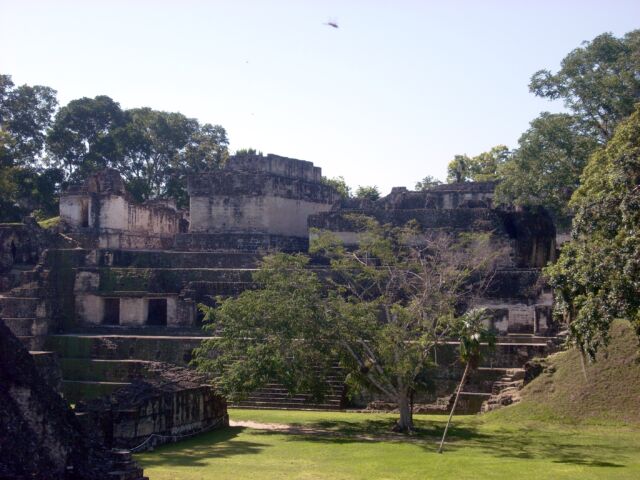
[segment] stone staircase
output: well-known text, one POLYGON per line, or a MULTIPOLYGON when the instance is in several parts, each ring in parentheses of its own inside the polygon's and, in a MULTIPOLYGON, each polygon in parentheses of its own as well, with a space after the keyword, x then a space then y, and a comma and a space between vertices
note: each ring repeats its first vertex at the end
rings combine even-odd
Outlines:
POLYGON ((483 413, 505 406, 520 402, 520 391, 524 384, 524 374, 525 372, 523 368, 513 368, 506 371, 504 376, 493 384, 491 395, 481 406, 481 413, 483 413))
POLYGON ((143 470, 133 459, 130 450, 112 450, 111 453, 113 463, 112 466, 113 470, 108 473, 109 477, 115 480, 148 480, 148 477, 143 476, 143 470))
POLYGON ((33 337, 39 337, 48 334, 51 314, 50 302, 47 301, 47 293, 41 285, 39 280, 40 272, 33 270, 25 270, 15 269, 10 272, 13 279, 11 283, 18 285, 0 294, 0 315, 11 331, 29 348, 36 348, 32 341, 33 337))
POLYGON ((340 367, 335 367, 335 373, 327 377, 326 381, 328 385, 328 393, 321 402, 314 401, 309 393, 301 393, 294 395, 290 395, 286 388, 282 384, 276 383, 269 383, 262 388, 252 393, 244 400, 229 405, 235 408, 260 409, 301 410, 339 410, 345 407, 344 386, 344 375, 340 367))

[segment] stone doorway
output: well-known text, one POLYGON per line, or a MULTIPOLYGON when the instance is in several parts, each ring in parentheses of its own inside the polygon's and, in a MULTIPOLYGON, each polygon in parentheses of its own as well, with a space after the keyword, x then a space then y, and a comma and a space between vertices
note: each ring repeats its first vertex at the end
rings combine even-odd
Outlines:
POLYGON ((104 307, 103 324, 108 325, 120 325, 120 298, 104 298, 104 307))
POLYGON ((147 325, 160 326, 167 326, 167 299, 149 299, 147 321, 147 325))

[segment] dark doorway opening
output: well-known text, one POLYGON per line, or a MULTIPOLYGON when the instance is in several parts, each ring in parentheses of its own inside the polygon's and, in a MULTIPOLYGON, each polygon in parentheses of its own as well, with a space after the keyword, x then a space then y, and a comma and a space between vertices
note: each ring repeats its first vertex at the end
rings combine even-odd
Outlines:
POLYGON ((85 228, 89 226, 89 213, 88 206, 84 201, 81 205, 81 226, 85 228))
POLYGON ((167 326, 167 299, 149 299, 148 311, 147 324, 157 326, 167 326))
POLYGON ((120 298, 104 298, 104 309, 103 324, 108 325, 119 325, 120 321, 119 317, 120 315, 120 298))

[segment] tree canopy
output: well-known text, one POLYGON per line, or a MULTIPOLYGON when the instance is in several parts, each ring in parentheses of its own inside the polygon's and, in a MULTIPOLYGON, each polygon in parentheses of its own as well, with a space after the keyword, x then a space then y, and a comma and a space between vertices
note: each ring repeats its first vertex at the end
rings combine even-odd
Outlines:
POLYGON ((203 124, 180 113, 158 111, 147 107, 123 110, 117 102, 105 95, 73 100, 56 111, 57 103, 55 90, 44 86, 15 85, 9 75, 0 75, 0 207, 0 221, 17 221, 24 215, 35 212, 40 215, 54 215, 57 208, 57 196, 62 185, 81 182, 95 172, 108 167, 118 169, 124 178, 129 191, 139 201, 154 198, 174 198, 181 208, 187 205, 186 174, 211 171, 221 167, 228 158, 228 141, 225 129, 219 125, 203 124))
POLYGON ((416 182, 415 187, 414 187, 416 191, 423 191, 428 190, 433 187, 442 184, 440 180, 430 175, 426 175, 422 180, 416 182))
POLYGON ((484 152, 476 156, 472 157, 466 155, 455 155, 454 159, 448 164, 448 168, 447 183, 457 183, 471 181, 493 181, 499 178, 499 170, 509 157, 510 153, 508 148, 503 145, 494 146, 489 152, 484 152))
POLYGON ((575 116, 567 114, 552 114, 545 112, 531 122, 530 127, 519 139, 519 146, 500 168, 501 181, 496 190, 498 203, 521 205, 541 205, 548 209, 561 228, 570 225, 570 210, 568 203, 571 196, 580 183, 580 176, 591 154, 598 145, 596 139, 584 130, 582 124, 575 116))
POLYGON ((571 204, 576 213, 573 223, 573 239, 563 246, 558 262, 545 270, 556 293, 556 308, 566 319, 573 340, 584 352, 593 358, 599 346, 607 342, 609 327, 615 318, 626 318, 634 322, 640 336, 640 105, 629 118, 618 126, 611 140, 591 157, 582 177, 581 184, 572 197, 571 204))
POLYGON ((380 191, 377 186, 358 186, 355 192, 355 198, 361 199, 365 199, 369 200, 374 201, 379 199, 381 195, 380 191))
POLYGON ((531 126, 521 137, 517 148, 498 172, 502 181, 497 190, 497 200, 504 204, 529 205, 542 205, 550 211, 561 229, 568 227, 573 213, 568 201, 580 182, 580 177, 591 154, 610 139, 617 125, 633 112, 635 103, 640 100, 640 30, 635 30, 619 38, 607 33, 600 35, 572 51, 562 60, 560 70, 555 73, 545 70, 538 71, 531 78, 530 89, 535 95, 552 100, 562 100, 571 113, 555 114, 543 113, 531 122, 531 126))
POLYGON ((640 99, 640 30, 633 30, 619 39, 607 32, 569 53, 562 61, 560 70, 554 74, 547 70, 540 70, 531 77, 530 90, 538 96, 553 100, 562 99, 565 105, 595 137, 604 142, 611 138, 617 124, 633 112, 635 103, 640 99))
POLYGON ((206 309, 207 330, 216 333, 216 338, 206 340, 196 354, 195 363, 200 369, 222 373, 218 386, 230 398, 239 398, 270 381, 281 381, 292 393, 306 389, 321 396, 326 386, 325 375, 337 360, 348 373, 347 381, 353 392, 366 389, 377 393, 399 404, 400 414, 398 429, 412 430, 412 416, 409 406, 411 392, 425 388, 434 347, 456 333, 462 327, 457 314, 480 288, 485 274, 494 267, 496 252, 490 249, 488 235, 471 236, 421 232, 414 224, 399 229, 381 225, 369 217, 350 217, 358 225, 360 242, 355 249, 346 248, 332 233, 318 231, 311 249, 312 253, 330 259, 330 268, 323 276, 308 267, 308 256, 279 254, 267 256, 254 278, 259 288, 246 291, 234 298, 220 299, 218 308, 206 309))

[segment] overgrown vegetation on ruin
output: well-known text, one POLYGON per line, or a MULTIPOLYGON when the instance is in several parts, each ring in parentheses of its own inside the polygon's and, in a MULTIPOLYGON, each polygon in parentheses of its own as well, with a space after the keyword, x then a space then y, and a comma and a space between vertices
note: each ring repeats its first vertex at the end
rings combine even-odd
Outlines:
POLYGON ((470 336, 483 336, 483 325, 476 321, 474 332, 467 332, 472 324, 459 315, 486 284, 487 279, 495 269, 501 252, 492 245, 490 234, 469 234, 425 233, 412 224, 399 229, 381 225, 370 217, 353 216, 351 220, 359 232, 359 246, 349 249, 332 233, 318 230, 310 248, 312 253, 330 261, 330 272, 324 279, 308 267, 308 256, 277 254, 266 257, 254 278, 259 287, 221 301, 217 308, 206 308, 206 329, 219 336, 206 341, 196 352, 195 363, 199 369, 221 375, 217 385, 232 399, 240 398, 272 381, 282 382, 292 394, 309 389, 317 398, 324 395, 327 385, 325 379, 338 359, 347 376, 346 381, 353 395, 366 390, 398 404, 400 413, 397 430, 413 431, 411 400, 413 392, 427 388, 434 347, 464 331, 470 336))

